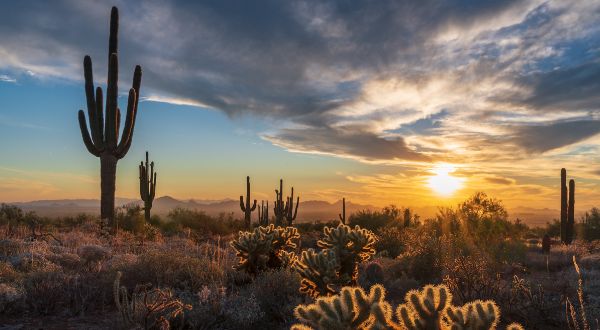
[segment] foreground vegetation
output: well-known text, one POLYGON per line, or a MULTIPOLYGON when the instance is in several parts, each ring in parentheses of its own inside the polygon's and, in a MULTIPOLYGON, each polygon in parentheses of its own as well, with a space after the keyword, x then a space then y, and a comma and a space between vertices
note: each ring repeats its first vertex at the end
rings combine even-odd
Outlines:
MULTIPOLYGON (((464 322, 483 310, 491 327, 505 328, 515 322, 528 329, 559 329, 576 326, 580 329, 595 329, 600 311, 600 241, 585 241, 578 233, 572 245, 562 245, 556 238, 549 254, 541 253, 540 239, 553 225, 545 229, 531 229, 519 222, 511 222, 500 202, 478 193, 454 209, 442 209, 434 219, 420 219, 409 210, 391 207, 378 211, 364 211, 351 215, 347 221, 350 226, 338 226, 338 222, 303 224, 287 228, 265 227, 238 233, 245 226, 244 220, 225 216, 214 218, 197 211, 175 209, 165 218, 154 216, 146 223, 141 209, 133 206, 116 211, 120 230, 117 236, 111 234, 106 224, 91 216, 46 219, 5 204, 0 209, 0 312, 9 324, 64 328, 66 323, 93 328, 163 328, 226 329, 257 328, 282 329, 331 328, 329 312, 339 310, 334 319, 346 326, 383 329, 419 328, 419 312, 432 311, 438 328, 451 327, 451 323, 464 322)), ((586 217, 589 225, 597 212, 593 210, 586 217)))

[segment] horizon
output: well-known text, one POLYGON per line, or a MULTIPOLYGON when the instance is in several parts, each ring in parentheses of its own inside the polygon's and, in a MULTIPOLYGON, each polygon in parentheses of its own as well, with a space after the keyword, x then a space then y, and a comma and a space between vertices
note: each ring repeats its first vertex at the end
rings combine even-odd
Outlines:
MULTIPOLYGON (((156 195, 185 199, 235 199, 245 192, 245 176, 251 177, 253 199, 272 200, 281 177, 286 194, 292 185, 301 202, 312 200, 334 202, 345 198, 358 204, 419 208, 456 205, 478 190, 501 200, 507 208, 560 209, 560 168, 576 181, 577 214, 598 205, 600 133, 600 27, 597 23, 600 4, 591 1, 569 2, 520 1, 501 3, 479 3, 464 11, 423 3, 408 8, 394 2, 342 4, 331 1, 312 7, 300 2, 266 3, 258 8, 240 1, 236 12, 221 3, 146 2, 141 7, 117 0, 120 11, 120 107, 126 109, 127 89, 136 63, 144 68, 139 109, 132 147, 117 167, 116 195, 139 200, 138 165, 147 149, 159 175, 156 195)), ((77 122, 77 111, 86 107, 82 65, 85 54, 92 56, 96 85, 106 87, 108 16, 112 2, 9 3, 0 15, 0 33, 6 38, 0 45, 0 141, 0 202, 66 199, 100 199, 99 161, 85 150, 77 122)))

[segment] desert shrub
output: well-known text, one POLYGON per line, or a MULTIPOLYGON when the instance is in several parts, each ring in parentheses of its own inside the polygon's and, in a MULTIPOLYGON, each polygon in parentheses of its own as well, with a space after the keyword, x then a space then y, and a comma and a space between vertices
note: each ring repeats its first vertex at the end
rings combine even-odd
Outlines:
POLYGON ((300 277, 297 273, 287 269, 282 269, 265 272, 256 277, 254 281, 241 291, 246 295, 252 292, 257 293, 258 304, 261 310, 264 314, 264 319, 267 324, 263 324, 263 328, 272 328, 279 324, 288 324, 293 321, 293 310, 299 303, 303 302, 304 298, 299 291, 300 285, 300 277))
POLYGON ((399 227, 401 228, 419 225, 419 216, 408 208, 399 208, 394 205, 387 206, 380 211, 362 210, 350 215, 348 222, 352 226, 357 225, 361 227, 372 231, 376 231, 379 229, 387 227, 399 227))
POLYGON ((378 238, 375 247, 378 253, 391 258, 395 258, 403 252, 405 251, 404 239, 403 235, 405 235, 405 230, 398 227, 384 227, 379 229, 376 233, 378 238))
POLYGON ((19 272, 17 272, 11 264, 7 262, 0 261, 0 283, 14 283, 20 280, 21 277, 19 272))
POLYGON ((48 256, 48 260, 55 264, 59 265, 63 270, 68 271, 78 271, 82 265, 82 261, 78 254, 71 253, 59 253, 53 254, 48 256))
POLYGON ((484 250, 491 255, 494 260, 498 262, 517 263, 522 263, 526 260, 527 246, 520 240, 508 239, 502 241, 490 243, 484 250))
POLYGON ((176 251, 166 252, 155 251, 146 253, 139 255, 137 262, 122 268, 123 276, 122 283, 126 285, 130 288, 134 288, 136 284, 143 283, 141 284, 150 283, 157 287, 168 287, 176 289, 198 291, 205 285, 223 282, 224 278, 224 271, 219 265, 204 258, 197 258, 182 254, 176 251))
POLYGON ((229 244, 235 249, 239 262, 234 268, 238 270, 246 271, 250 274, 255 274, 266 269, 273 269, 292 266, 295 262, 296 257, 294 253, 289 251, 297 247, 295 242, 300 236, 295 227, 276 227, 272 224, 265 227, 258 227, 252 232, 239 232, 238 238, 229 244))
POLYGON ((90 269, 97 269, 103 261, 107 260, 110 256, 111 252, 108 248, 98 245, 85 245, 80 247, 77 251, 78 256, 80 257, 82 264, 90 269))
POLYGON ((179 208, 175 208, 168 213, 168 220, 162 222, 161 226, 164 231, 171 234, 181 232, 185 227, 197 233, 204 234, 212 234, 225 235, 234 232, 243 228, 244 226, 242 221, 237 221, 231 216, 226 216, 223 214, 216 218, 210 216, 205 213, 206 212, 179 208))
POLYGON ((24 296, 23 292, 17 287, 4 283, 0 283, 0 314, 7 315, 17 311, 21 308, 21 306, 24 296))
MULTIPOLYGON (((404 304, 399 305, 394 314, 391 304, 385 300, 386 290, 380 285, 371 286, 369 294, 360 288, 344 287, 339 295, 318 298, 314 304, 298 306, 295 311, 295 315, 303 324, 294 325, 292 329, 300 330, 315 329, 458 329, 472 328, 481 329, 496 329, 500 316, 500 312, 494 301, 479 301, 471 302, 459 307, 452 306, 452 295, 444 285, 436 286, 427 285, 421 290, 414 290, 407 293, 404 304)), ((508 329, 522 329, 520 325, 513 324, 508 329)))
POLYGON ((356 226, 352 229, 348 226, 341 224, 335 228, 325 227, 324 236, 317 244, 323 249, 317 253, 312 249, 303 251, 300 259, 294 265, 294 269, 302 276, 301 291, 311 296, 327 295, 335 293, 344 285, 356 285, 358 276, 358 267, 359 263, 370 259, 375 253, 374 247, 376 240, 376 236, 368 230, 356 226))
POLYGON ((145 219, 142 213, 142 207, 138 205, 134 204, 129 204, 116 209, 115 219, 120 229, 136 233, 142 233, 144 230, 145 219))
POLYGON ((22 240, 10 239, 2 239, 0 242, 0 256, 5 260, 10 257, 19 255, 24 253, 28 251, 28 247, 22 240))
POLYGON ((185 304, 175 297, 170 290, 156 288, 152 289, 150 285, 137 285, 130 297, 126 287, 120 285, 120 279, 122 274, 118 271, 113 284, 113 291, 115 304, 123 322, 130 327, 142 327, 145 329, 170 329, 170 323, 175 321, 178 317, 183 316, 184 312, 191 309, 191 305, 185 304))
POLYGON ((585 240, 589 241, 596 240, 600 240, 600 209, 595 207, 588 211, 582 216, 581 223, 578 223, 575 228, 577 236, 585 240))
POLYGON ((68 306, 69 300, 68 290, 69 280, 65 274, 59 271, 42 271, 32 273, 25 277, 23 283, 26 298, 25 301, 30 310, 38 314, 46 315, 53 314, 68 306))

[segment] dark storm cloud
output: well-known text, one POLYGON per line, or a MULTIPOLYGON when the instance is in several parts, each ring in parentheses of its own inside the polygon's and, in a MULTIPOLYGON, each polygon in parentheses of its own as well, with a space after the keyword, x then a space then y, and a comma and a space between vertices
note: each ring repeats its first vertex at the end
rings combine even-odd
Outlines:
POLYGON ((342 128, 322 127, 319 128, 282 129, 274 136, 265 136, 265 138, 278 145, 298 151, 305 151, 309 152, 317 150, 324 153, 350 157, 355 157, 371 161, 387 161, 402 160, 425 161, 429 160, 429 158, 410 149, 402 138, 386 139, 380 137, 372 133, 360 131, 354 128, 342 128))
POLYGON ((577 120, 579 121, 561 122, 555 123, 548 125, 526 126, 515 127, 512 133, 513 137, 511 138, 512 142, 524 148, 526 151, 536 153, 543 152, 562 147, 576 143, 600 133, 600 120, 577 120))

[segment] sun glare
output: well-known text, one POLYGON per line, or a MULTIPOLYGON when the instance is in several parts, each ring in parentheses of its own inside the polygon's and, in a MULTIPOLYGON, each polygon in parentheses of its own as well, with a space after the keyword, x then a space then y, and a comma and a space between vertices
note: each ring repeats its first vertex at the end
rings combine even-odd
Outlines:
POLYGON ((453 165, 447 164, 441 164, 432 169, 433 175, 429 177, 428 181, 428 185, 433 191, 439 195, 445 196, 449 196, 462 187, 464 179, 456 177, 451 175, 456 169, 453 165))

